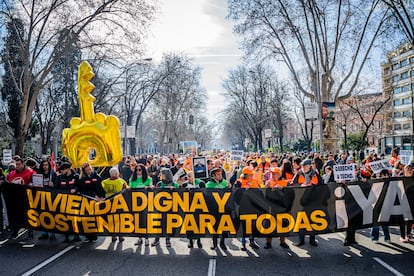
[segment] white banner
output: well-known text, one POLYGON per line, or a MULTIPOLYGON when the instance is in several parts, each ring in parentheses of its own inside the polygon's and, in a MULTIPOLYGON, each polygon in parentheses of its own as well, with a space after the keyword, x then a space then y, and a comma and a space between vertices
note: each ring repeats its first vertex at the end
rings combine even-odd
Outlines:
POLYGON ((241 150, 233 150, 231 151, 230 160, 238 161, 242 161, 243 160, 243 156, 244 152, 241 150))
POLYGON ((335 165, 333 166, 334 180, 336 181, 349 180, 353 180, 355 177, 355 169, 356 165, 354 164, 345 164, 343 165, 335 165))
POLYGON ((375 173, 379 173, 383 170, 391 170, 393 169, 388 160, 387 159, 383 159, 383 160, 376 161, 368 163, 371 168, 374 174, 375 173))

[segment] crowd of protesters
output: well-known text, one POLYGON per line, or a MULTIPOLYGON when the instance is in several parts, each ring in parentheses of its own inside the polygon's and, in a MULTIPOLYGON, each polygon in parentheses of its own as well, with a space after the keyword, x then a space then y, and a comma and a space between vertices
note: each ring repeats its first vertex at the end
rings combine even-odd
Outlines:
MULTIPOLYGON (((333 169, 336 164, 355 164, 355 177, 352 181, 366 182, 367 180, 397 176, 413 177, 413 164, 403 164, 399 156, 398 149, 394 149, 391 156, 388 160, 393 169, 392 171, 385 170, 375 174, 370 167, 370 163, 385 158, 374 153, 354 155, 345 152, 336 154, 330 153, 323 155, 316 153, 277 154, 271 153, 263 154, 251 153, 244 157, 244 161, 230 162, 228 153, 205 154, 208 176, 202 179, 195 178, 191 161, 194 154, 145 155, 135 156, 125 156, 121 162, 115 167, 96 170, 88 163, 84 163, 81 168, 74 169, 66 158, 62 157, 55 162, 47 156, 37 159, 14 156, 12 161, 4 168, 0 168, 0 185, 5 182, 21 185, 34 186, 33 175, 42 175, 43 186, 51 187, 72 193, 77 193, 101 201, 126 189, 187 188, 230 188, 235 187, 243 189, 263 188, 282 189, 291 186, 302 186, 321 185, 335 181, 333 169)), ((404 243, 412 242, 411 231, 413 221, 405 221, 400 224, 400 241, 404 243)), ((150 244, 147 235, 139 236, 135 245, 156 246, 160 245, 160 237, 156 237, 150 244)), ((225 235, 214 235, 211 248, 215 250, 219 244, 221 249, 226 250, 225 235)), ((0 237, 7 225, 7 217, 3 217, 5 206, 0 199, 0 237)), ((344 245, 356 244, 354 228, 347 229, 344 245)), ((193 248, 195 239, 199 248, 203 246, 199 238, 193 237, 188 234, 188 247, 193 248)), ((53 233, 43 232, 39 236, 40 240, 55 240, 57 236, 53 233)), ((371 239, 375 244, 379 239, 379 227, 372 227, 371 232, 371 239)), ((384 241, 391 242, 388 226, 383 225, 384 241)), ((17 239, 22 230, 11 227, 11 233, 10 238, 17 239)), ((76 234, 71 240, 69 235, 65 235, 64 243, 82 241, 76 234)), ((253 236, 249 236, 249 245, 254 249, 260 249, 253 236)), ((98 239, 96 234, 86 236, 84 242, 94 242, 98 239)), ((313 246, 319 246, 315 235, 310 235, 309 244, 313 246)), ((289 248, 285 237, 279 237, 280 247, 289 248)), ((305 237, 301 234, 295 245, 300 246, 305 245, 305 237)), ((272 248, 272 238, 265 238, 265 249, 272 248)), ((28 229, 26 240, 33 240, 33 231, 28 229)), ((243 237, 241 250, 246 251, 246 237, 243 237)), ((166 236, 166 246, 171 247, 170 237, 166 236)), ((124 237, 118 236, 119 242, 124 242, 124 237)), ((112 243, 118 239, 114 235, 112 243)))

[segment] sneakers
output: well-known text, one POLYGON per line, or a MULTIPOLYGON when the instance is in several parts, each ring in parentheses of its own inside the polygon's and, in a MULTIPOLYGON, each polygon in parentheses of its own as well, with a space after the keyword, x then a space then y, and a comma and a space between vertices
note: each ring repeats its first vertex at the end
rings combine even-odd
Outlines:
POLYGON ((409 243, 409 239, 407 238, 400 237, 400 242, 405 243, 409 243))
POLYGON ((374 244, 378 244, 380 242, 376 239, 374 239, 372 241, 374 244))
POLYGON ((155 238, 153 242, 152 241, 151 246, 158 246, 160 242, 159 243, 159 238, 155 238))
POLYGON ((119 238, 119 242, 122 242, 126 239, 124 237, 120 236, 119 238))
POLYGON ((116 236, 112 236, 112 242, 113 242, 117 241, 117 237, 116 236))
MULTIPOLYGON (((272 244, 268 242, 266 242, 265 246, 264 244, 264 249, 268 249, 272 248, 272 244)), ((282 242, 281 245, 282 247, 282 242)))
POLYGON ((190 239, 187 246, 189 248, 193 248, 193 241, 194 240, 190 239))
POLYGON ((254 242, 250 242, 249 246, 250 244, 250 248, 251 247, 254 249, 259 249, 260 247, 255 243, 257 242, 252 241, 254 242))
POLYGON ((143 241, 144 240, 140 237, 139 239, 138 237, 138 240, 135 244, 135 245, 140 246, 142 245, 143 241))
POLYGON ((390 244, 391 242, 391 240, 390 239, 386 239, 385 241, 384 239, 384 242, 390 244))
MULTIPOLYGON (((283 243, 280 243, 280 245, 282 248, 289 249, 289 245, 285 242, 281 242, 283 243)), ((270 246, 271 248, 271 245, 270 246)))

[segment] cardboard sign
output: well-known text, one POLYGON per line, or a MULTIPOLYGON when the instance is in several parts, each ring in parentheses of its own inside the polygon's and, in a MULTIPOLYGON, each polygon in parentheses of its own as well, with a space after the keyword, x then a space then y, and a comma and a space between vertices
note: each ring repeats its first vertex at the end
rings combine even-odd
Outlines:
POLYGON ((383 170, 387 170, 391 171, 393 169, 388 160, 384 159, 385 160, 381 160, 368 163, 370 166, 373 172, 374 173, 376 174, 381 172, 383 170))
POLYGON ((334 180, 337 181, 341 181, 345 180, 346 181, 353 180, 355 177, 355 169, 356 165, 354 164, 345 164, 343 165, 335 165, 333 166, 334 180))
POLYGON ((400 150, 399 153, 401 162, 405 165, 410 164, 411 164, 411 162, 413 155, 413 151, 411 150, 400 150))
POLYGON ((12 150, 10 149, 3 149, 3 164, 7 164, 11 162, 12 160, 12 150))
POLYGON ((43 181, 43 175, 41 174, 33 174, 32 177, 32 182, 34 187, 42 187, 44 186, 43 181))

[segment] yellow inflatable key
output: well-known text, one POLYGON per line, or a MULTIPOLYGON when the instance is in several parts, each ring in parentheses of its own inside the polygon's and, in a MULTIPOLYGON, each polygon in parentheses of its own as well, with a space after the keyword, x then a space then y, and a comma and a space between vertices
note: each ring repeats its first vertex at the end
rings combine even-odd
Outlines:
POLYGON ((81 167, 83 163, 88 162, 94 167, 98 167, 113 166, 120 162, 122 158, 122 154, 120 130, 120 121, 116 116, 112 115, 107 116, 102 113, 94 113, 94 104, 95 98, 91 93, 95 87, 90 81, 94 76, 91 65, 84 60, 79 66, 78 75, 78 92, 80 107, 80 117, 73 117, 70 122, 70 128, 65 128, 62 132, 62 150, 69 159, 74 167, 81 167))

